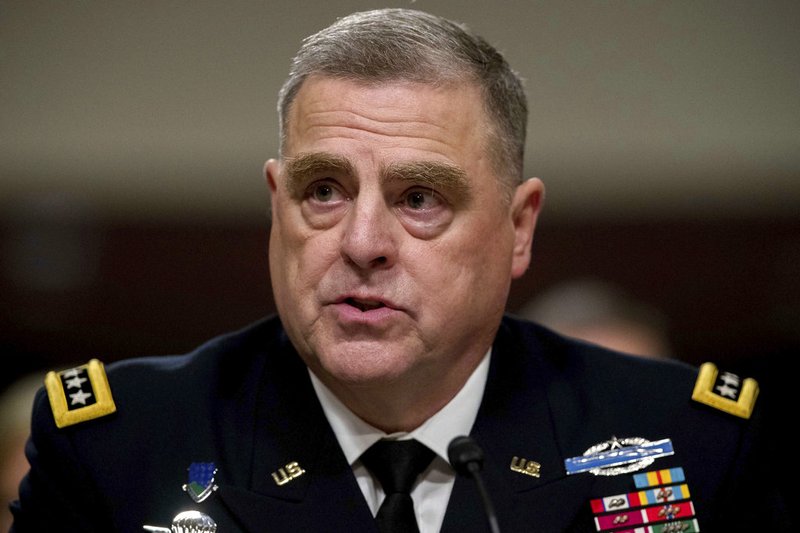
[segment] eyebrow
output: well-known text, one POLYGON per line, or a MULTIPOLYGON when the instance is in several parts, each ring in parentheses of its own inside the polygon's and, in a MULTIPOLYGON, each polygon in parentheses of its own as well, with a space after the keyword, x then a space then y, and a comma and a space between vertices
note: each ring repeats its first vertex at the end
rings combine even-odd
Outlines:
POLYGON ((393 163, 383 168, 382 173, 383 180, 387 182, 399 181, 414 184, 423 184, 434 190, 446 190, 460 198, 464 198, 468 195, 470 187, 466 172, 456 165, 434 161, 417 161, 411 162, 393 163))
MULTIPOLYGON (((458 166, 437 161, 411 161, 392 163, 381 168, 381 181, 385 183, 396 182, 428 186, 433 190, 446 190, 457 198, 463 199, 469 196, 470 187, 466 172, 458 166)), ((286 187, 292 196, 302 195, 309 176, 329 173, 351 175, 357 175, 356 169, 348 158, 324 152, 302 153, 285 159, 286 187)))
POLYGON ((302 195, 306 183, 304 180, 305 177, 326 173, 347 174, 355 174, 355 169, 348 159, 343 157, 327 153, 321 152, 319 153, 302 153, 296 156, 285 158, 286 187, 292 196, 302 195))

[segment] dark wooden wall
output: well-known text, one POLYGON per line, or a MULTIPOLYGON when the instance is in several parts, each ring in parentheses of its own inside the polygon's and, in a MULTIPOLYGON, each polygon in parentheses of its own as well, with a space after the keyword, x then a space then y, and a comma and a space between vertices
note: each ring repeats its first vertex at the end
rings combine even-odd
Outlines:
MULTIPOLYGON (((64 365, 96 356, 107 362, 133 356, 185 352, 212 336, 239 327, 273 311, 267 262, 268 224, 266 220, 230 222, 165 222, 157 223, 107 222, 38 228, 38 232, 8 224, 0 226, 0 247, 3 267, 0 279, 0 334, 6 367, 0 385, 29 370, 64 365)), ((563 280, 591 276, 614 282, 667 315, 671 340, 678 358, 694 363, 713 359, 775 381, 786 375, 785 363, 800 343, 800 220, 600 221, 562 221, 543 219, 534 242, 534 262, 528 273, 514 284, 508 310, 514 311, 541 291, 563 280)))

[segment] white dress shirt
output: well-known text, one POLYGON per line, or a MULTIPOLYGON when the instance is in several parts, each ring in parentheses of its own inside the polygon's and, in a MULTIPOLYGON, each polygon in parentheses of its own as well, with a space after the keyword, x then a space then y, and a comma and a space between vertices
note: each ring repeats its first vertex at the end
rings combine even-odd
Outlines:
POLYGON ((397 439, 415 439, 433 450, 436 455, 428 469, 421 474, 411 493, 420 533, 436 533, 440 531, 455 479, 455 473, 448 461, 448 445, 453 438, 462 435, 468 435, 475 421, 487 379, 491 353, 490 349, 462 388, 448 404, 412 432, 402 432, 387 434, 365 422, 354 414, 309 370, 311 380, 324 412, 353 471, 362 492, 374 516, 377 512, 384 498, 384 492, 360 460, 360 455, 381 438, 397 439))

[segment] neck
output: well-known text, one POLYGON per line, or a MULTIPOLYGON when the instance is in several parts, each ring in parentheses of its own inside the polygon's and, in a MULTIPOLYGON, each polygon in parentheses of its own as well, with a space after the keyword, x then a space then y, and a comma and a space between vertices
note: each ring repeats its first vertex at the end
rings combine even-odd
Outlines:
POLYGON ((448 404, 463 387, 483 358, 485 353, 473 360, 464 362, 461 368, 450 368, 446 375, 429 371, 416 372, 414 376, 404 376, 396 379, 365 383, 343 383, 323 373, 314 372, 331 392, 354 414, 372 426, 387 433, 410 432, 417 428, 448 404))
POLYGON ((348 408, 361 419, 388 434, 398 432, 410 432, 417 428, 442 408, 454 397, 458 390, 445 394, 440 393, 435 395, 416 393, 407 394, 405 390, 401 387, 393 394, 394 387, 381 386, 379 391, 357 390, 345 395, 336 394, 348 408))

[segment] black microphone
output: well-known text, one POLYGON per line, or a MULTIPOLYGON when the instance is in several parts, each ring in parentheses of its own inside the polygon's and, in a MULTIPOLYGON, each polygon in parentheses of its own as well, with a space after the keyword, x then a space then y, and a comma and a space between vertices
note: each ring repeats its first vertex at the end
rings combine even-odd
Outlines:
POLYGON ((480 474, 483 464, 483 452, 475 440, 467 436, 458 436, 451 441, 448 447, 448 456, 451 464, 458 474, 474 479, 482 500, 491 533, 500 533, 497 517, 480 474))

